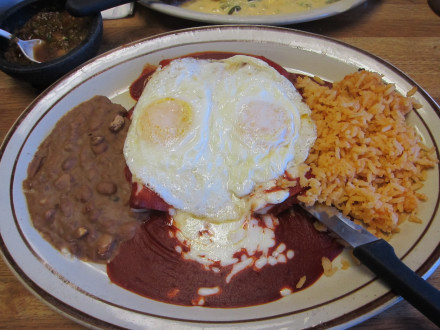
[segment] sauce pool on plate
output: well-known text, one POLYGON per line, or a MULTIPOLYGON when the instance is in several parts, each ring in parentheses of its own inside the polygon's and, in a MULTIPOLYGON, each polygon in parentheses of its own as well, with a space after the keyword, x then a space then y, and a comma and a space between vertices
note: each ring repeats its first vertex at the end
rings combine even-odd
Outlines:
POLYGON ((247 268, 234 275, 227 284, 228 276, 232 270, 232 266, 220 267, 218 272, 206 270, 197 262, 190 260, 184 260, 175 248, 180 242, 171 234, 177 230, 170 225, 163 213, 157 213, 141 226, 134 238, 122 244, 119 253, 107 266, 107 272, 112 282, 131 291, 149 298, 168 303, 188 306, 201 305, 208 307, 242 307, 262 304, 277 300, 284 296, 304 289, 316 282, 323 273, 322 257, 333 260, 344 248, 326 233, 317 231, 308 216, 299 209, 285 211, 279 215, 279 225, 275 232, 276 242, 271 255, 277 256, 277 253, 285 252, 286 260, 273 265, 268 265, 260 269, 247 268))

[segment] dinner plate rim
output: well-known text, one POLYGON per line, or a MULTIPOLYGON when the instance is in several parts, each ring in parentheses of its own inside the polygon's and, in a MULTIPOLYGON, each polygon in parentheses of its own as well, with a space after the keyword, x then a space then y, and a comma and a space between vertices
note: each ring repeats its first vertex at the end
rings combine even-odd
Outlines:
MULTIPOLYGON (((2 234, 0 231, 0 251, 7 265, 25 286, 38 297, 44 301, 50 306, 71 319, 83 324, 99 326, 108 326, 109 324, 93 316, 77 310, 64 302, 53 296, 35 283, 27 276, 15 262, 4 243, 2 234)), ((130 47, 147 42, 153 39, 159 39, 173 34, 191 31, 195 33, 199 30, 204 31, 212 29, 243 29, 277 31, 310 36, 314 38, 320 38, 340 44, 353 50, 362 52, 389 67, 407 80, 414 83, 418 86, 411 78, 394 66, 374 55, 342 42, 326 37, 305 32, 288 29, 273 27, 247 26, 243 25, 237 26, 233 25, 227 26, 220 26, 202 27, 185 29, 166 33, 151 37, 144 38, 100 55, 84 64, 82 67, 113 54, 126 47, 130 47)), ((61 79, 39 95, 24 111, 13 125, 2 143, 0 150, 0 162, 9 141, 22 121, 32 110, 34 106, 57 86, 80 70, 82 68, 78 68, 61 79)), ((416 272, 425 277, 430 275, 439 266, 440 246, 439 244, 431 255, 416 272)), ((370 310, 362 314, 361 318, 366 318, 375 314, 397 302, 401 299, 390 292, 378 299, 383 300, 382 304, 371 306, 370 310)), ((343 316, 323 324, 329 326, 353 323, 360 319, 350 319, 350 315, 356 314, 356 310, 343 316)), ((438 116, 440 116, 440 111, 438 106, 432 98, 424 89, 419 86, 419 91, 433 108, 438 116)), ((225 322, 226 324, 237 322, 225 322)), ((102 71, 107 70, 103 67, 102 71)))

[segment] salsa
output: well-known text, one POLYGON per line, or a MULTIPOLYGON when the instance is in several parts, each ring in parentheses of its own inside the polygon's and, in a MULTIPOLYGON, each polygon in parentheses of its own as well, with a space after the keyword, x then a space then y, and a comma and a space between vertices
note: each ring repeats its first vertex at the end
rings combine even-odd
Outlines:
MULTIPOLYGON (((34 52, 35 58, 41 62, 45 62, 53 60, 66 54, 84 41, 87 36, 92 21, 90 17, 76 17, 72 16, 66 11, 56 11, 47 10, 39 12, 35 15, 20 28, 14 35, 23 40, 40 39, 45 42, 36 48, 34 52)), ((11 42, 4 54, 6 60, 12 63, 21 64, 32 64, 33 62, 26 58, 15 43, 11 42)))

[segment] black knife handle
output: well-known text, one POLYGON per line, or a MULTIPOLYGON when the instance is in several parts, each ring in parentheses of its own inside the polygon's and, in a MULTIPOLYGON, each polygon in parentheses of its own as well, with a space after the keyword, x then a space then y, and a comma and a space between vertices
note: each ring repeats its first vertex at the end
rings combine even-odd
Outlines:
POLYGON ((380 239, 379 240, 356 247, 353 251, 354 255, 381 279, 389 285, 396 294, 400 295, 438 326, 440 326, 440 291, 431 285, 405 265, 396 255, 392 246, 384 240, 380 239))

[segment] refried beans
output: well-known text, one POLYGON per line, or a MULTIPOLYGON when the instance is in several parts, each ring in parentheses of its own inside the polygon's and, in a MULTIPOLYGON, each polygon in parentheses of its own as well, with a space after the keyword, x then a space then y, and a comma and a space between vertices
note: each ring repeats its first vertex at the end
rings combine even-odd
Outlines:
POLYGON ((66 250, 81 259, 96 262, 106 262, 114 256, 120 243, 132 237, 146 214, 132 212, 128 205, 131 188, 124 175, 125 161, 123 155, 123 146, 128 128, 125 116, 126 111, 122 106, 112 103, 107 97, 97 96, 79 105, 60 119, 51 133, 40 146, 28 168, 28 176, 23 184, 29 211, 34 227, 55 247, 60 250, 66 250))

